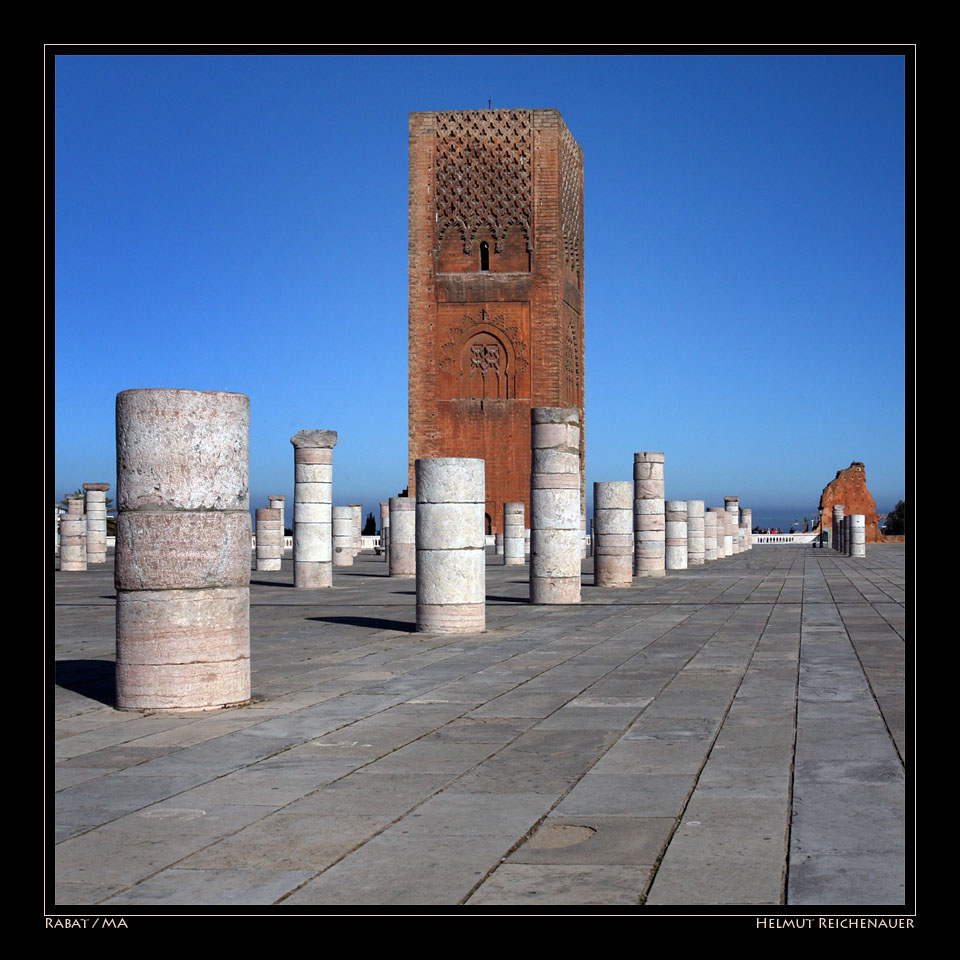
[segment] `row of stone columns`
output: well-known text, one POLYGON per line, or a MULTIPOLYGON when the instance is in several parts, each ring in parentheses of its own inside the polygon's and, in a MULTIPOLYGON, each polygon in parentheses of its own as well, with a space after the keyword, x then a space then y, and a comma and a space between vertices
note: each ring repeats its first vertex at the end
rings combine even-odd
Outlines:
POLYGON ((834 504, 832 510, 833 514, 832 519, 831 540, 834 548, 839 554, 862 559, 866 554, 866 515, 854 514, 845 514, 845 504, 834 504))
POLYGON ((67 512, 60 517, 60 571, 82 571, 87 569, 87 564, 106 563, 107 527, 106 492, 111 486, 107 483, 83 483, 84 494, 66 494, 67 512))
MULTIPOLYGON (((117 704, 123 709, 206 709, 249 699, 249 401, 243 395, 175 390, 134 390, 117 398, 118 498, 117 564, 117 704)), ((416 461, 417 495, 389 500, 389 575, 416 578, 416 622, 419 632, 478 632, 485 626, 485 479, 482 459, 441 458, 416 461)), ((579 603, 582 535, 579 476, 580 423, 576 408, 535 408, 532 412, 530 599, 531 603, 579 603)), ((637 454, 634 483, 597 484, 595 529, 598 582, 611 585, 628 584, 636 559, 657 560, 657 552, 689 561, 691 516, 702 514, 702 503, 663 502, 663 454, 637 454), (632 554, 632 528, 643 535, 652 552, 632 554)), ((356 541, 355 506, 331 508, 332 450, 338 439, 335 431, 305 430, 295 435, 294 566, 296 585, 329 586, 337 555, 349 564, 356 541)), ((504 505, 503 563, 523 563, 523 503, 504 505)), ((280 508, 258 509, 258 563, 280 559, 267 554, 283 524, 280 508)), ((729 530, 733 509, 722 510, 729 530)))

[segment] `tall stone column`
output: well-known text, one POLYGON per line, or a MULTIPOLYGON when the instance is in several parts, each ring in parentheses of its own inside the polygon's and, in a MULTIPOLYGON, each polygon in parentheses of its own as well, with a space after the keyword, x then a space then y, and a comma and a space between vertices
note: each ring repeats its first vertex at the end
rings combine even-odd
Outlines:
POLYGON ((283 530, 282 511, 275 508, 257 508, 256 513, 256 570, 266 572, 280 571, 283 552, 283 530))
POLYGON ((482 459, 460 458, 426 458, 415 461, 416 495, 416 629, 420 632, 443 633, 471 633, 485 629, 485 465, 482 459))
POLYGON ((379 501, 380 511, 380 535, 381 549, 388 564, 389 564, 389 555, 388 551, 389 541, 389 501, 379 501))
POLYGON ((843 552, 843 541, 842 534, 843 520, 845 504, 833 504, 833 543, 834 549, 841 553, 843 552))
POLYGON ((504 542, 504 565, 518 565, 525 563, 524 548, 524 502, 510 502, 504 504, 503 510, 504 542))
POLYGON ((723 498, 728 515, 727 520, 731 538, 731 553, 735 555, 741 552, 739 534, 739 497, 733 496, 727 496, 723 498))
POLYGON ((79 494, 67 494, 65 498, 67 503, 67 512, 60 517, 60 570, 74 572, 87 570, 87 525, 84 510, 84 497, 79 494))
POLYGON ((744 546, 746 550, 751 550, 753 545, 752 530, 752 508, 741 508, 740 514, 741 518, 741 525, 744 529, 744 546))
POLYGON ((338 440, 337 432, 332 430, 308 429, 299 432, 290 438, 295 450, 295 473, 293 542, 294 584, 296 588, 332 588, 332 464, 333 448, 338 440))
POLYGON ((251 528, 249 509, 249 400, 243 394, 166 389, 127 390, 117 395, 117 528, 115 582, 117 590, 116 633, 116 671, 117 705, 120 709, 181 710, 211 709, 244 702, 250 698, 249 588, 251 528))
POLYGON ((703 500, 688 500, 687 505, 687 549, 689 566, 695 566, 704 564, 706 558, 705 535, 704 529, 705 521, 705 505, 703 500))
POLYGON ((706 562, 716 561, 717 557, 717 517, 716 513, 706 508, 703 515, 704 527, 704 558, 706 562))
POLYGON ((630 587, 633 581, 633 483, 629 481, 594 482, 593 554, 596 586, 607 587, 630 587))
POLYGON ((687 502, 680 500, 665 501, 665 566, 667 570, 682 570, 688 568, 688 553, 687 536, 688 532, 687 509, 687 502))
POLYGON ((355 538, 355 517, 352 504, 347 506, 336 506, 332 508, 332 528, 333 540, 332 545, 334 567, 352 566, 354 558, 355 538))
POLYGON ((84 483, 83 488, 86 492, 86 546, 88 563, 106 563, 106 558, 107 521, 106 502, 106 492, 111 486, 107 483, 84 483))
POLYGON ((556 407, 536 407, 531 409, 532 432, 530 602, 538 604, 580 603, 581 591, 580 428, 579 412, 576 408, 556 407))
POLYGON ((390 536, 389 575, 399 577, 413 577, 416 573, 416 515, 417 503, 415 499, 407 497, 392 497, 389 502, 390 506, 390 536))
POLYGON ((285 528, 285 504, 286 496, 276 495, 270 495, 268 497, 270 509, 278 509, 280 516, 281 548, 283 545, 283 540, 285 528))
POLYGON ((850 545, 849 556, 853 558, 865 558, 866 552, 866 516, 859 514, 852 514, 850 517, 850 545))
POLYGON ((360 553, 362 548, 363 504, 350 504, 352 515, 354 541, 353 550, 354 556, 360 553))
POLYGON ((664 456, 663 452, 637 452, 634 456, 634 528, 635 532, 634 577, 660 577, 665 575, 664 456))

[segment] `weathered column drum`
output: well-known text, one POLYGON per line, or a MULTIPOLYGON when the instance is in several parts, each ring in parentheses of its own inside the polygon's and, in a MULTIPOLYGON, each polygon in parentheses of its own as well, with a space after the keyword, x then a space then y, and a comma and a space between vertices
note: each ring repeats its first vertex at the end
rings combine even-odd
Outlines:
POLYGON ((117 593, 116 638, 117 708, 144 710, 188 710, 211 709, 244 702, 250 698, 249 586, 251 529, 249 509, 249 399, 242 394, 169 389, 129 390, 117 396, 117 443, 118 505, 115 578, 117 593))

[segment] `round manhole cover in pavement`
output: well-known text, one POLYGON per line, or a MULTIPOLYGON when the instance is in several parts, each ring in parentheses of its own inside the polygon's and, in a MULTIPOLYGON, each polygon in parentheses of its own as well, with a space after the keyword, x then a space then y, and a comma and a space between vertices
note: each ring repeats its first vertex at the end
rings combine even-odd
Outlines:
POLYGON ((574 845, 583 842, 591 837, 596 833, 596 829, 590 826, 558 823, 551 823, 540 828, 528 843, 530 849, 540 850, 555 849, 574 845))

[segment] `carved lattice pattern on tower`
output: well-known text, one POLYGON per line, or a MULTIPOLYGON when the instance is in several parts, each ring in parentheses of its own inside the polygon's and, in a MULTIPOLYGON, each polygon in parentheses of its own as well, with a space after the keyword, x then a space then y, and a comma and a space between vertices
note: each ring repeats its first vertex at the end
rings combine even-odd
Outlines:
POLYGON ((532 176, 531 150, 532 136, 530 110, 490 111, 445 112, 436 114, 436 235, 438 243, 452 226, 457 227, 462 235, 464 253, 471 253, 479 230, 488 228, 493 237, 495 251, 502 252, 505 236, 512 225, 522 228, 528 251, 532 250, 530 224, 531 216, 532 176))
POLYGON ((564 127, 560 133, 561 153, 561 224, 564 258, 568 268, 579 275, 582 263, 583 214, 582 193, 582 151, 570 132, 564 127))

